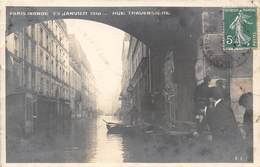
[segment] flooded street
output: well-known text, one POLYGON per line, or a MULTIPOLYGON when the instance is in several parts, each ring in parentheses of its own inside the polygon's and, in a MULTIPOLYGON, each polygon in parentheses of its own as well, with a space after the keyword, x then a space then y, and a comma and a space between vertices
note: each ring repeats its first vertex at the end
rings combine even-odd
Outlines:
POLYGON ((64 6, 44 7, 6 6, 6 29, 3 62, 0 66, 3 75, 3 123, 2 162, 13 163, 179 163, 214 162, 253 162, 254 148, 254 126, 253 84, 254 78, 253 57, 257 42, 257 8, 239 8, 205 7, 178 7, 174 4, 166 7, 140 6, 133 7, 123 6, 64 6))
POLYGON ((192 142, 186 141, 188 140, 183 141, 177 138, 166 136, 146 134, 108 134, 103 119, 112 122, 119 122, 116 118, 109 116, 99 116, 98 118, 92 119, 78 119, 72 120, 71 128, 67 133, 61 134, 49 134, 42 136, 35 136, 31 139, 22 140, 17 144, 13 152, 10 145, 7 154, 7 162, 49 162, 66 163, 70 162, 77 163, 92 163, 109 162, 113 163, 130 162, 186 162, 209 161, 209 150, 203 147, 199 147, 192 142))

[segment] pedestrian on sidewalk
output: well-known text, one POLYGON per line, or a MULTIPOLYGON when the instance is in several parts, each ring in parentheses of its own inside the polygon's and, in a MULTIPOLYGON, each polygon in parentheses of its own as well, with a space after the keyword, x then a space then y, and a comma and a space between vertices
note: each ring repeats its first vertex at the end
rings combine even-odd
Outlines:
POLYGON ((207 113, 207 121, 211 132, 213 137, 213 151, 215 152, 215 156, 219 161, 226 162, 232 162, 235 160, 240 158, 242 154, 242 145, 243 143, 241 134, 236 122, 235 117, 228 101, 229 100, 225 100, 225 95, 222 90, 218 87, 214 87, 211 91, 212 91, 213 104, 209 109, 207 113))

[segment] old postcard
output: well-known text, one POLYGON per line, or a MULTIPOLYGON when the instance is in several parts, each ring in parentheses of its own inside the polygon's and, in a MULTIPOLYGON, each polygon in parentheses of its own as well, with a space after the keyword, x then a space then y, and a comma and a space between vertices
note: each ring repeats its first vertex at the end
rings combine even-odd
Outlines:
POLYGON ((260 68, 259 59, 260 3, 256 1, 237 1, 202 1, 170 1, 144 2, 93 1, 85 2, 81 1, 57 3, 59 1, 39 2, 6 1, 1 4, 1 61, 1 165, 6 166, 72 166, 107 166, 144 166, 203 165, 207 166, 213 165, 259 166, 259 105, 260 88, 259 83, 260 68))

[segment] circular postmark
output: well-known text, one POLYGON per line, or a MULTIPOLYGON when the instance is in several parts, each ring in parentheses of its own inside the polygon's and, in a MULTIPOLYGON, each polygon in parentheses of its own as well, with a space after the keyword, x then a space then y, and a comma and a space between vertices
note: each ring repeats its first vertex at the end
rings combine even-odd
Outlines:
POLYGON ((206 34, 208 35, 204 35, 203 40, 202 48, 204 56, 205 56, 207 61, 212 65, 218 68, 226 69, 229 68, 234 68, 241 65, 246 62, 249 56, 251 51, 250 49, 238 50, 223 50, 223 35, 221 34, 206 34))

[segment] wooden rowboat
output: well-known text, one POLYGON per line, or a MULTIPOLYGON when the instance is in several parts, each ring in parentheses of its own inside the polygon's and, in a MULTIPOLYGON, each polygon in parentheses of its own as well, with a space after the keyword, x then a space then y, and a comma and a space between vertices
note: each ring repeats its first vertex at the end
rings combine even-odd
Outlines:
POLYGON ((109 122, 105 120, 103 120, 106 124, 106 125, 108 132, 109 133, 118 134, 127 133, 131 133, 135 128, 133 126, 127 125, 120 123, 109 122))

